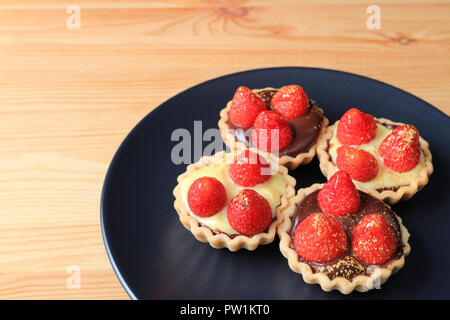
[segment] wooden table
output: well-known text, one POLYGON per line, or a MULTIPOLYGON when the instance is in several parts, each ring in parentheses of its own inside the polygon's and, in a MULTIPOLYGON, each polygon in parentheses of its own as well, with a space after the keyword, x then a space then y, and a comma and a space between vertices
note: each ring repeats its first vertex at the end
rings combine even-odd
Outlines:
POLYGON ((72 1, 81 8, 80 30, 67 28, 67 4, 56 1, 12 1, 0 2, 0 299, 128 299, 113 271, 105 252, 100 228, 99 207, 101 188, 108 165, 119 144, 135 124, 156 106, 182 90, 211 78, 247 69, 276 66, 311 66, 344 70, 379 79, 419 96, 450 115, 450 1, 376 1, 381 11, 381 29, 368 30, 366 22, 370 15, 365 11, 374 1, 305 1, 287 0, 227 1, 223 0, 146 2, 142 1, 72 1), (73 283, 73 270, 80 270, 80 289, 73 283))

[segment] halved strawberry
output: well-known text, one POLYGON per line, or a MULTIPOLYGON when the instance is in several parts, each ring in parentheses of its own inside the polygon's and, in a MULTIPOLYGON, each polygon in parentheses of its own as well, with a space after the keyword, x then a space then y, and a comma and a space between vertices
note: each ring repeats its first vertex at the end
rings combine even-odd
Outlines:
POLYGON ((310 215, 298 224, 294 234, 294 246, 298 255, 311 262, 324 263, 332 261, 344 254, 347 251, 348 247, 347 235, 337 220, 331 216, 320 212, 310 215))
POLYGON ((227 201, 226 189, 220 181, 212 177, 201 177, 194 181, 189 188, 187 198, 189 207, 194 214, 201 217, 209 217, 215 214, 223 208, 227 201))
POLYGON ((267 109, 266 105, 262 99, 261 99, 254 93, 248 88, 244 86, 240 86, 236 91, 232 101, 229 113, 229 117, 232 123, 239 126, 244 128, 248 128, 252 126, 255 119, 260 112, 267 109))
POLYGON ((371 265, 380 265, 387 261, 395 252, 397 245, 396 237, 394 231, 381 214, 376 213, 374 214, 366 215, 354 229, 352 236, 352 249, 355 256, 364 263, 371 265))
POLYGON ((349 145, 358 145, 365 144, 369 142, 374 139, 377 131, 377 126, 374 119, 372 115, 364 113, 359 110, 355 108, 351 108, 342 116, 338 124, 337 129, 337 138, 342 144, 349 145))
POLYGON ((305 114, 309 109, 309 100, 302 87, 295 85, 287 85, 289 86, 284 86, 279 89, 272 98, 271 103, 272 109, 276 111, 286 119, 291 120, 299 117, 305 114))
POLYGON ((379 147, 378 151, 384 162, 385 166, 397 172, 405 172, 414 168, 418 163, 420 159, 420 145, 419 140, 420 136, 419 133, 415 127, 411 125, 401 125, 403 126, 396 127, 382 142, 379 147))
POLYGON ((267 110, 262 112, 256 117, 252 131, 252 143, 260 150, 268 152, 276 152, 287 147, 293 138, 293 133, 291 128, 284 118, 274 111, 267 110))
POLYGON ((250 187, 262 183, 266 181, 271 178, 270 170, 270 166, 264 158, 257 154, 249 150, 245 150, 245 151, 238 155, 234 161, 230 166, 228 173, 232 181, 241 186, 250 187))
POLYGON ((227 212, 227 218, 231 226, 242 235, 251 236, 265 231, 271 223, 272 219, 272 213, 271 208, 267 200, 252 189, 244 189, 237 195, 231 199, 227 212))
POLYGON ((334 215, 341 216, 357 212, 361 204, 359 194, 348 173, 344 171, 337 171, 322 188, 319 193, 317 199, 318 199, 318 203, 322 211, 334 215))
POLYGON ((345 171, 350 174, 351 178, 358 181, 365 182, 369 181, 373 179, 377 176, 378 172, 378 164, 376 159, 373 155, 366 151, 359 148, 344 145, 337 149, 337 153, 336 164, 338 169, 345 171))

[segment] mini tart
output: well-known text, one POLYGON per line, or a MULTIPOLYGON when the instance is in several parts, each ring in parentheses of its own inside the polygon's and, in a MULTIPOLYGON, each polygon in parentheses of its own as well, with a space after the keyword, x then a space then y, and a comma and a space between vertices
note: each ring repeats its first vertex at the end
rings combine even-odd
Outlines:
MULTIPOLYGON (((285 166, 271 167, 274 171, 278 169, 268 181, 251 187, 242 187, 234 183, 228 176, 228 169, 234 158, 233 153, 226 153, 223 151, 211 156, 202 157, 198 162, 188 166, 186 172, 180 175, 177 179, 178 183, 173 192, 175 199, 174 206, 184 227, 190 231, 194 235, 196 239, 202 242, 208 242, 213 248, 227 248, 231 251, 236 251, 243 248, 249 250, 253 250, 259 245, 271 243, 274 239, 278 225, 283 222, 283 212, 289 207, 291 199, 295 196, 295 186, 296 182, 294 178, 288 175, 288 170, 285 166), (266 231, 249 237, 238 233, 229 225, 226 214, 230 199, 243 189, 252 189, 256 191, 265 198, 271 204, 273 220, 266 231), (186 190, 188 190, 191 183, 200 176, 210 176, 215 178, 223 183, 227 192, 228 203, 225 207, 215 215, 217 219, 214 224, 227 231, 207 226, 208 222, 203 218, 195 216, 189 208, 187 202, 186 190), (284 189, 279 199, 274 199, 276 192, 272 188, 272 184, 281 181, 285 182, 284 189), (221 168, 213 173, 205 175, 200 171, 207 167, 214 168, 221 168)), ((213 216, 205 219, 215 218, 213 216)))
MULTIPOLYGON (((398 173, 384 166, 382 158, 378 154, 378 147, 385 137, 395 128, 405 124, 398 122, 393 122, 387 119, 374 117, 377 127, 376 137, 370 143, 357 146, 370 152, 377 159, 379 170, 378 175, 372 180, 367 182, 353 181, 357 188, 372 195, 377 198, 390 204, 394 204, 400 201, 409 199, 416 193, 422 189, 429 182, 429 176, 433 173, 432 156, 430 151, 428 142, 421 137, 419 138, 421 152, 419 164, 413 169, 402 173, 398 173), (397 182, 403 180, 399 185, 393 185, 392 181, 389 186, 383 183, 383 179, 389 179, 397 182), (365 147, 373 144, 372 150, 365 149, 365 147)), ((331 148, 335 150, 341 145, 335 136, 338 122, 328 127, 324 135, 320 137, 317 146, 317 153, 320 164, 320 169, 327 179, 330 179, 338 169, 330 152, 331 148), (337 142, 334 148, 332 142, 337 142)))
MULTIPOLYGON (((279 158, 273 154, 262 151, 252 146, 250 141, 248 141, 242 131, 238 138, 233 132, 240 129, 244 131, 252 129, 244 129, 232 123, 228 114, 231 107, 232 99, 227 104, 225 108, 220 111, 220 119, 218 123, 222 138, 227 146, 232 150, 243 150, 247 148, 254 152, 262 155, 266 158, 278 158, 279 163, 293 170, 300 165, 309 164, 316 154, 316 147, 320 137, 324 135, 328 124, 328 120, 323 114, 323 110, 317 106, 313 100, 309 100, 310 109, 305 115, 293 120, 287 120, 294 133, 294 138, 291 142, 288 147, 280 151, 279 158), (315 135, 307 145, 301 148, 300 152, 286 153, 286 150, 294 145, 296 141, 297 136, 299 140, 298 130, 295 128, 297 120, 311 119, 311 116, 318 117, 318 123, 313 126, 315 130, 315 135)), ((271 97, 279 90, 271 87, 267 87, 262 89, 253 89, 252 91, 262 99, 266 104, 268 110, 271 110, 270 105, 271 97)))
POLYGON ((350 243, 348 252, 332 262, 323 264, 306 261, 298 255, 293 246, 293 235, 296 227, 301 220, 297 210, 300 206, 305 207, 311 206, 311 212, 303 215, 303 219, 320 209, 317 203, 317 194, 324 184, 315 184, 308 188, 300 189, 284 214, 288 216, 279 227, 278 232, 280 239, 279 247, 284 257, 288 259, 289 267, 295 272, 301 274, 305 282, 311 284, 319 284, 324 291, 337 290, 344 294, 348 294, 354 290, 366 292, 376 285, 385 283, 388 278, 404 266, 405 260, 411 249, 408 240, 410 235, 402 223, 401 218, 391 211, 390 207, 380 200, 366 193, 359 191, 362 203, 360 208, 353 219, 347 215, 336 219, 343 225, 348 224, 344 229, 350 240, 352 230, 365 214, 376 213, 366 209, 365 202, 374 203, 378 206, 383 207, 383 217, 388 217, 392 218, 390 225, 394 225, 397 241, 397 250, 389 260, 380 266, 368 266, 356 259, 352 254, 350 243))

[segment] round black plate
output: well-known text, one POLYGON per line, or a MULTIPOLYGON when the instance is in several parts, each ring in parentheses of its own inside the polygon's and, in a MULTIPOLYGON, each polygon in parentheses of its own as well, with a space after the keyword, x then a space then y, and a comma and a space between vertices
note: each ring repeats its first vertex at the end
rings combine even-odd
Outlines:
MULTIPOLYGON (((329 299, 360 298, 365 299, 450 298, 450 275, 447 269, 450 264, 450 231, 450 211, 448 166, 450 157, 449 144, 449 117, 422 100, 406 92, 381 82, 354 74, 324 69, 289 67, 253 70, 229 75, 199 84, 169 99, 144 118, 131 132, 120 146, 111 163, 104 182, 101 204, 101 219, 104 241, 112 266, 129 295, 135 299, 329 299), (171 133, 178 128, 186 128, 193 133, 194 121, 201 119, 203 132, 209 128, 216 128, 220 111, 231 98, 239 84, 252 88, 277 87, 294 83, 300 84, 324 111, 332 124, 350 107, 356 107, 375 116, 412 124, 417 127, 423 137, 429 142, 433 156, 434 172, 428 185, 410 200, 393 206, 396 213, 401 216, 411 235, 410 242, 412 251, 403 269, 392 277, 378 290, 374 289, 367 293, 352 293, 346 297, 338 292, 323 292, 319 286, 304 283, 301 276, 290 270, 286 260, 279 251, 277 237, 272 244, 258 247, 254 252, 243 250, 233 253, 225 249, 218 250, 198 241, 183 227, 173 206, 174 198, 172 194, 178 175, 185 171, 185 165, 174 165, 171 160, 171 149, 179 142, 171 140, 171 133)), ((290 172, 297 180, 297 188, 324 181, 316 159, 307 165, 290 172)))

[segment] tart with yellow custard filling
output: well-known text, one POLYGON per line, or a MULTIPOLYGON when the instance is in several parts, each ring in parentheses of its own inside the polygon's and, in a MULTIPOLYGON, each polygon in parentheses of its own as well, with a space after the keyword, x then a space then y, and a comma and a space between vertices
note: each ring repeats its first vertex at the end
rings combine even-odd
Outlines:
POLYGON ((174 190, 175 201, 174 206, 182 223, 199 241, 207 242, 214 248, 228 248, 231 252, 243 248, 253 251, 259 244, 268 244, 274 240, 277 227, 283 220, 283 210, 289 206, 290 199, 295 195, 295 179, 288 175, 287 168, 276 163, 267 161, 259 155, 247 150, 238 155, 230 153, 220 152, 212 156, 202 157, 198 162, 188 166, 186 172, 177 177, 178 183, 174 190))
POLYGON ((345 113, 335 124, 328 127, 325 134, 319 139, 317 151, 322 173, 329 179, 336 171, 341 170, 347 171, 355 184, 359 189, 391 204, 410 198, 427 184, 433 171, 432 158, 428 142, 421 137, 418 131, 414 126, 392 121, 382 118, 377 118, 353 108, 345 113))

